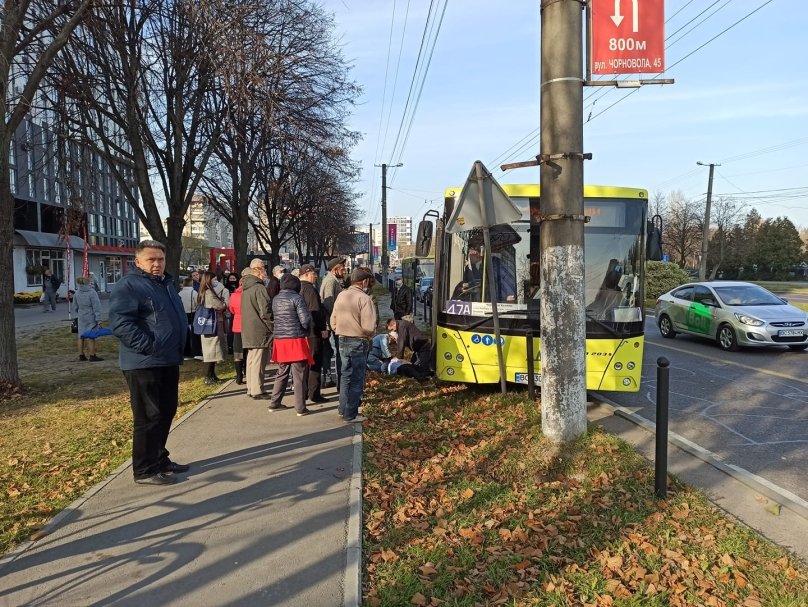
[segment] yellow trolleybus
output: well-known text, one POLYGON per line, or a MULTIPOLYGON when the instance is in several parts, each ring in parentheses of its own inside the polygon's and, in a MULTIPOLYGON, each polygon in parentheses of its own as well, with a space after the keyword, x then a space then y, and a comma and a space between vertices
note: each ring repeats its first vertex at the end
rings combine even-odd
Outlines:
MULTIPOLYGON (((536 382, 540 386, 541 363, 539 303, 540 289, 540 238, 538 224, 531 225, 531 208, 535 214, 540 207, 539 185, 502 185, 503 189, 522 210, 522 217, 512 223, 493 226, 490 230, 491 258, 486 258, 481 229, 448 234, 442 229, 443 221, 438 221, 435 275, 433 286, 433 331, 436 375, 442 380, 475 383, 499 383, 500 375, 493 325, 491 300, 496 297, 507 378, 508 382, 527 383, 527 357, 526 336, 530 331, 533 336, 536 382), (495 274, 495 293, 488 289, 488 272, 495 274)), ((586 371, 587 390, 639 391, 643 355, 644 332, 643 285, 649 224, 647 220, 647 192, 642 189, 602 186, 584 186, 585 214, 591 218, 585 227, 586 371)), ((461 191, 459 187, 446 190, 444 218, 448 218, 461 191)))

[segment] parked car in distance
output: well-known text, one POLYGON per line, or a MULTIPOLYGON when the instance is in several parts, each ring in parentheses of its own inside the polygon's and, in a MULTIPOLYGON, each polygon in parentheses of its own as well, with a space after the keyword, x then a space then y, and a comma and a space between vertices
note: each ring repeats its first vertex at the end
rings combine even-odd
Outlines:
POLYGON ((433 277, 422 277, 416 289, 416 299, 419 301, 425 301, 427 290, 432 286, 433 282, 433 277))
POLYGON ((684 284, 658 297, 655 308, 656 320, 661 335, 666 338, 672 338, 681 333, 704 336, 715 340, 723 350, 736 351, 742 346, 787 346, 793 350, 805 350, 808 346, 808 315, 803 311, 788 304, 786 300, 755 284, 735 281, 707 281, 684 284))

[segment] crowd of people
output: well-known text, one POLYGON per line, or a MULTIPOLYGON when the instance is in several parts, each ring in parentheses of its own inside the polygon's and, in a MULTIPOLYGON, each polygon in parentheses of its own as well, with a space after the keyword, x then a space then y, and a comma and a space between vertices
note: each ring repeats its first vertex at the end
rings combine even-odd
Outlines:
POLYGON ((339 416, 348 424, 366 419, 359 414, 367 370, 419 377, 429 375, 430 343, 410 320, 394 318, 387 324, 388 332, 377 335, 378 305, 370 292, 376 280, 368 267, 356 267, 347 275, 345 257, 332 258, 318 289, 319 270, 309 263, 290 272, 281 265, 268 270, 264 261, 257 257, 238 274, 220 275, 196 271, 177 290, 171 277, 165 274, 165 246, 149 239, 138 244, 134 268, 115 285, 110 298, 109 318, 111 331, 120 339, 120 366, 128 384, 133 415, 133 475, 138 484, 165 485, 176 482, 176 474, 190 468, 171 460, 166 445, 168 431, 177 408, 179 372, 183 359, 202 358, 205 384, 218 384, 216 365, 232 354, 235 365, 237 385, 244 385, 247 398, 266 401, 268 412, 290 409, 281 401, 291 381, 296 415, 309 415, 307 404, 327 402, 321 388, 337 386, 339 416), (272 390, 268 391, 267 368, 270 362, 277 364, 272 390), (213 329, 197 331, 201 318, 213 329), (404 360, 405 349, 413 352, 411 361, 404 360), (331 373, 331 362, 336 357, 336 373, 331 373))

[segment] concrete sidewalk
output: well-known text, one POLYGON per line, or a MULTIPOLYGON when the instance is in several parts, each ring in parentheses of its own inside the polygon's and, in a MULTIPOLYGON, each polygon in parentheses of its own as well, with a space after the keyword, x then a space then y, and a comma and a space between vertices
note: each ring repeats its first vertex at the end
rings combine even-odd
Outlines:
MULTIPOLYGON (((0 605, 263 605, 351 606, 360 604, 361 533, 361 424, 346 424, 337 416, 334 389, 324 391, 331 402, 310 407, 311 415, 297 418, 294 409, 269 413, 265 403, 247 398, 243 387, 230 383, 174 425, 167 445, 174 460, 192 465, 175 486, 159 487, 136 485, 128 462, 54 519, 39 539, 26 544, 0 561, 0 605)), ((290 392, 283 401, 290 405, 290 392)))

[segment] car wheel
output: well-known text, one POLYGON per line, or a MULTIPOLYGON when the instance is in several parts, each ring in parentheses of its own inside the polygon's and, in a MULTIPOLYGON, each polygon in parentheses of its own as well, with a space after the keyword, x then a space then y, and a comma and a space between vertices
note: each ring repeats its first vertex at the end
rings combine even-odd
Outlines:
POLYGON ((727 324, 722 324, 719 329, 717 336, 717 341, 722 350, 729 351, 737 351, 739 348, 735 332, 731 326, 727 324))
POLYGON ((676 332, 673 329, 671 320, 668 316, 663 314, 660 317, 658 324, 659 329, 661 334, 663 338, 673 338, 676 336, 676 332))
POLYGON ((808 344, 800 344, 796 345, 790 345, 788 346, 790 350, 795 351, 803 351, 808 348, 808 344))

